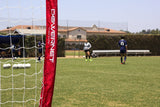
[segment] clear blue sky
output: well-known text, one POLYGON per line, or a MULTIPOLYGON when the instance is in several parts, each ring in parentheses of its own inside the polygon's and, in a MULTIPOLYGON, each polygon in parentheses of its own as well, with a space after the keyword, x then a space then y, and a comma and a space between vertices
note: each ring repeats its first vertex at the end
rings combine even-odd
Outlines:
POLYGON ((113 22, 117 23, 122 22, 127 22, 129 31, 135 31, 133 32, 139 31, 143 29, 154 29, 159 28, 160 30, 160 0, 59 0, 58 5, 59 3, 59 18, 62 19, 84 20, 99 20, 105 22, 113 22))
MULTIPOLYGON (((112 23, 128 23, 128 30, 134 32, 140 31, 143 29, 154 29, 159 28, 160 30, 160 0, 58 0, 59 20, 67 20, 88 21, 100 21, 101 25, 103 22, 112 23)), ((17 6, 21 4, 21 8, 23 7, 38 6, 42 5, 45 6, 45 0, 9 0, 8 5, 11 6, 17 6)), ((27 16, 28 17, 32 17, 32 11, 28 11, 24 12, 19 9, 10 9, 10 17, 20 17, 22 18, 27 16), (22 14, 20 15, 17 14, 22 14)), ((7 13, 6 9, 4 9, 7 3, 6 2, 7 0, 0 0, 0 20, 7 16, 7 13)), ((36 11, 35 13, 34 11, 34 16, 41 14, 36 11)), ((45 18, 45 15, 40 16, 45 18)), ((42 10, 43 12, 46 10, 42 10)), ((45 8, 46 7, 42 8, 45 9, 45 8)), ((107 26, 108 25, 104 26, 107 27, 107 26)))

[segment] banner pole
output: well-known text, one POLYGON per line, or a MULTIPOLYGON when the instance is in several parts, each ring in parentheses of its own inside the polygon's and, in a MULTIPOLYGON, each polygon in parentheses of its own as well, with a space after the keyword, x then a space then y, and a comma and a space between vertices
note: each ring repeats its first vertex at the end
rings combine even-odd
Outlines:
POLYGON ((43 77, 43 81, 41 93, 40 104, 39 106, 42 107, 51 107, 53 94, 54 88, 55 78, 56 72, 57 54, 57 50, 58 32, 58 13, 57 0, 46 0, 46 32, 45 53, 44 70, 43 77))

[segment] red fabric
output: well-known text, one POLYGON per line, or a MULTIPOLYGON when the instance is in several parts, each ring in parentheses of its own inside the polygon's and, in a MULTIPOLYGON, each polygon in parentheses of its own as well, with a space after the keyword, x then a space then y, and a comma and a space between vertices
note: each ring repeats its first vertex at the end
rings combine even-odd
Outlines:
POLYGON ((58 17, 57 4, 57 0, 46 0, 46 39, 45 56, 44 69, 43 82, 42 86, 40 102, 39 106, 42 107, 51 107, 52 102, 52 98, 54 89, 55 77, 56 71, 57 53, 57 49, 58 27, 58 17))

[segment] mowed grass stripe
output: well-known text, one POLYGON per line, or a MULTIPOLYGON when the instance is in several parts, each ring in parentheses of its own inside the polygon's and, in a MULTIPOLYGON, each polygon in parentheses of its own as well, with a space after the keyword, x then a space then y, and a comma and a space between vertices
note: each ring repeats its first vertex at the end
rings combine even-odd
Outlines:
POLYGON ((158 92, 160 85, 159 86, 160 78, 159 79, 160 72, 159 74, 160 57, 128 57, 126 65, 121 65, 119 57, 105 57, 103 58, 96 58, 91 62, 85 62, 84 59, 59 59, 58 62, 56 79, 55 90, 54 94, 53 105, 57 107, 114 107, 118 106, 127 107, 150 107, 154 106, 156 107, 160 106, 159 102, 160 98, 158 92))

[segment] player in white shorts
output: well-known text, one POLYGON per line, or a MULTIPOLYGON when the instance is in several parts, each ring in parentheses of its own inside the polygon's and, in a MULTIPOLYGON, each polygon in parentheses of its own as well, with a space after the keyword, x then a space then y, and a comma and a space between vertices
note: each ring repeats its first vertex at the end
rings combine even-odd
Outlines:
POLYGON ((88 61, 87 56, 89 59, 89 61, 93 61, 90 59, 91 54, 90 56, 90 48, 92 47, 90 43, 86 41, 84 44, 84 48, 83 49, 85 53, 86 58, 85 61, 88 61))

